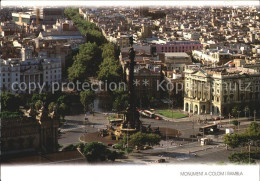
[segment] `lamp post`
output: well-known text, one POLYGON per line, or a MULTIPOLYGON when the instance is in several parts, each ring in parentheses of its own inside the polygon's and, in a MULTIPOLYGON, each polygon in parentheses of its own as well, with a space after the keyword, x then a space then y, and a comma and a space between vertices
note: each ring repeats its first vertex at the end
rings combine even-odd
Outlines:
POLYGON ((250 157, 251 155, 250 156, 251 152, 250 154, 251 150, 251 145, 252 143, 250 139, 248 143, 249 147, 249 165, 250 163, 250 157))
POLYGON ((256 110, 254 110, 254 121, 256 121, 256 110))
POLYGON ((239 131, 239 127, 240 123, 239 120, 240 112, 242 111, 237 111, 238 113, 238 133, 239 131))
POLYGON ((194 118, 192 119, 193 127, 193 132, 192 141, 193 143, 193 139, 195 135, 194 134, 194 118))
POLYGON ((231 121, 230 119, 231 115, 231 114, 229 113, 228 117, 229 115, 229 125, 231 121))

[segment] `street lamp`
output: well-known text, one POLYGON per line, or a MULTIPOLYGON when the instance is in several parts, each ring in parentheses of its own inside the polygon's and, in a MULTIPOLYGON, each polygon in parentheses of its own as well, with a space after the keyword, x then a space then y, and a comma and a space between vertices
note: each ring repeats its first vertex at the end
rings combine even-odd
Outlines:
POLYGON ((238 113, 238 133, 239 131, 239 124, 240 124, 239 120, 240 112, 242 111, 237 111, 238 113))
POLYGON ((250 163, 250 158, 251 146, 252 143, 250 139, 248 143, 249 147, 249 165, 250 163))
POLYGON ((254 121, 256 121, 256 110, 254 110, 254 121))

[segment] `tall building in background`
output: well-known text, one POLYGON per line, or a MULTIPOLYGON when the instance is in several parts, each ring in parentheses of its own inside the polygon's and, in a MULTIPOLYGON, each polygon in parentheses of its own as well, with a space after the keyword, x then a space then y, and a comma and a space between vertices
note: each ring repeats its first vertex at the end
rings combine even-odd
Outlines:
POLYGON ((38 13, 39 17, 39 21, 43 24, 55 24, 57 20, 57 19, 61 19, 64 18, 64 8, 45 8, 41 7, 43 8, 35 8, 35 12, 36 16, 38 13))

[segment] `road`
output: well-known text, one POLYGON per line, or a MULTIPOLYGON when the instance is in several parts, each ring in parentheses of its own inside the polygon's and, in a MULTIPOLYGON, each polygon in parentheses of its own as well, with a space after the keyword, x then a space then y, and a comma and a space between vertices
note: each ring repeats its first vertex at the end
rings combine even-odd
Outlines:
MULTIPOLYGON (((90 133, 98 131, 98 129, 103 128, 108 123, 107 118, 110 115, 103 113, 95 113, 93 117, 93 115, 88 115, 88 121, 86 126, 84 121, 85 115, 83 114, 76 115, 70 116, 66 116, 65 118, 67 121, 67 126, 62 127, 61 132, 62 130, 61 138, 60 136, 59 143, 63 145, 67 145, 73 143, 78 143, 79 141, 79 136, 86 132, 90 133)), ((141 118, 142 123, 146 126, 150 125, 153 127, 161 127, 179 130, 181 134, 181 138, 189 138, 190 135, 198 133, 199 129, 199 127, 203 126, 205 124, 199 123, 194 123, 194 130, 193 127, 193 123, 187 119, 191 119, 189 118, 184 118, 173 121, 158 120, 147 118, 141 118)), ((239 128, 239 132, 245 130, 247 126, 251 122, 241 122, 241 124, 239 128)), ((226 124, 224 125, 223 126, 223 130, 227 127, 232 127, 234 126, 230 124, 226 124)), ((222 122, 226 122, 223 119, 222 122)))
MULTIPOLYGON (((95 115, 88 115, 88 121, 86 126, 84 120, 85 116, 84 114, 69 116, 64 117, 67 121, 67 125, 62 127, 61 130, 62 133, 60 139, 59 138, 59 143, 63 145, 67 145, 73 143, 78 143, 79 141, 79 136, 85 132, 90 133, 97 131, 98 131, 98 129, 102 128, 108 123, 107 119, 108 115, 101 113, 95 113, 95 115)), ((182 135, 182 137, 189 137, 190 134, 193 134, 193 125, 192 123, 187 121, 183 122, 173 122, 162 120, 158 120, 147 118, 141 118, 143 125, 148 126, 146 125, 150 125, 153 127, 163 127, 167 128, 176 129, 180 131, 182 135)), ((201 124, 194 123, 194 132, 196 133, 201 125, 201 124)))
MULTIPOLYGON (((215 140, 215 145, 209 145, 203 146, 199 145, 197 139, 193 142, 185 140, 183 142, 182 138, 188 138, 192 134, 197 134, 200 127, 205 124, 195 122, 193 130, 193 123, 186 118, 183 122, 181 119, 172 121, 158 120, 147 118, 141 118, 142 123, 146 126, 151 125, 151 127, 156 127, 179 130, 181 134, 180 139, 176 139, 172 138, 167 140, 162 140, 159 146, 155 146, 153 149, 147 150, 143 150, 139 153, 134 152, 129 155, 128 159, 123 159, 116 162, 115 164, 150 164, 161 158, 165 158, 167 163, 217 163, 228 162, 228 157, 232 151, 227 150, 223 145, 222 140, 223 135, 215 136, 210 136, 215 140), (195 158, 194 153, 196 153, 196 157, 195 158)), ((75 143, 74 144, 79 142, 79 137, 86 132, 91 133, 95 132, 102 128, 108 123, 107 118, 110 115, 103 113, 95 113, 95 115, 88 115, 88 123, 84 122, 85 115, 83 114, 70 116, 66 116, 67 124, 66 126, 62 127, 61 132, 62 132, 61 136, 58 143, 64 146, 75 143)), ((251 122, 245 121, 247 122, 241 122, 239 129, 240 132, 245 130, 251 122)), ((233 125, 228 123, 230 121, 222 120, 223 125, 222 129, 222 133, 224 133, 225 128, 233 127, 233 125)))

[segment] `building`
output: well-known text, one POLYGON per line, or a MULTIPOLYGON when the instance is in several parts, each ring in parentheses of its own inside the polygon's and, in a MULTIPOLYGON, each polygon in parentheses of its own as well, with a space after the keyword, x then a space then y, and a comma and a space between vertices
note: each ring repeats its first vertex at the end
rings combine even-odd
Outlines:
POLYGON ((55 24, 58 19, 63 19, 65 17, 64 12, 64 8, 45 8, 41 7, 43 8, 36 8, 34 14, 36 14, 38 16, 40 23, 45 24, 55 24))
POLYGON ((184 87, 184 111, 191 113, 198 114, 226 115, 230 114, 232 110, 237 105, 242 111, 244 106, 248 106, 252 109, 259 109, 259 103, 260 97, 259 93, 260 89, 260 72, 256 70, 248 68, 237 67, 229 66, 203 69, 198 67, 191 66, 187 66, 185 70, 184 87))
POLYGON ((26 26, 32 24, 33 21, 36 22, 36 15, 32 13, 34 12, 19 12, 17 13, 12 13, 12 20, 18 25, 22 26, 26 26))
POLYGON ((143 24, 141 30, 141 34, 142 38, 147 38, 152 37, 152 30, 151 26, 147 24, 143 24))
POLYGON ((60 32, 65 31, 78 31, 77 27, 74 24, 72 20, 62 19, 57 19, 56 24, 53 25, 52 30, 60 32))
POLYGON ((12 22, 1 22, 0 29, 0 35, 4 37, 6 36, 13 35, 17 34, 18 33, 22 32, 18 25, 12 22))
POLYGON ((214 65, 214 66, 218 65, 222 65, 233 59, 233 54, 230 53, 229 50, 224 50, 212 49, 209 49, 205 50, 196 50, 192 51, 192 55, 195 60, 200 61, 204 64, 207 65, 214 65))
POLYGON ((183 32, 183 36, 185 40, 199 40, 200 36, 200 33, 198 32, 183 32))
POLYGON ((131 35, 124 35, 120 33, 119 33, 116 39, 116 41, 117 45, 121 48, 125 48, 130 46, 129 41, 129 37, 130 39, 131 35))
MULTIPOLYGON (((34 83, 39 86, 39 85, 44 86, 43 91, 51 91, 52 82, 56 82, 60 83, 62 78, 61 63, 60 59, 42 57, 32 58, 32 49, 28 47, 26 48, 22 48, 21 54, 23 58, 15 58, 6 60, 0 59, 1 66, 0 79, 1 87, 0 87, 2 91, 6 91, 16 93, 25 93, 29 91, 29 84, 34 83)), ((40 90, 38 86, 35 91, 40 90)))
POLYGON ((33 153, 41 152, 42 153, 50 152, 54 152, 58 150, 58 132, 59 122, 58 118, 57 111, 53 111, 52 113, 48 113, 47 109, 43 106, 38 112, 32 108, 27 111, 24 116, 15 117, 9 118, 2 118, 1 123, 1 156, 5 157, 5 156, 24 153, 28 152, 33 153))
MULTIPOLYGON (((161 66, 162 66, 160 61, 155 61, 148 57, 140 59, 136 58, 136 64, 134 68, 134 85, 135 95, 137 99, 138 100, 139 100, 138 104, 140 107, 144 106, 149 103, 149 102, 152 98, 155 99, 159 100, 161 95, 159 90, 157 90, 157 85, 162 79, 161 66)), ((127 67, 125 71, 126 75, 126 79, 128 83, 129 72, 129 68, 127 67)))
POLYGON ((39 53, 41 52, 45 52, 47 57, 52 58, 56 58, 61 60, 62 68, 64 69, 66 65, 65 64, 65 60, 67 55, 74 49, 78 48, 78 46, 86 41, 85 37, 81 35, 81 33, 77 31, 56 31, 52 32, 41 32, 38 37, 34 39, 36 51, 39 53))
POLYGON ((151 52, 154 53, 159 53, 164 52, 168 53, 175 52, 192 52, 194 50, 201 50, 203 49, 203 45, 200 42, 196 41, 172 41, 168 42, 162 43, 159 42, 155 45, 151 45, 151 52))
POLYGON ((186 53, 180 52, 176 52, 174 53, 160 53, 159 56, 159 60, 162 61, 162 62, 164 66, 164 70, 168 71, 172 71, 175 70, 181 73, 185 70, 185 65, 186 65, 192 64, 191 57, 186 53))

